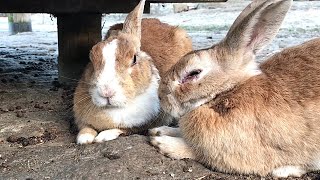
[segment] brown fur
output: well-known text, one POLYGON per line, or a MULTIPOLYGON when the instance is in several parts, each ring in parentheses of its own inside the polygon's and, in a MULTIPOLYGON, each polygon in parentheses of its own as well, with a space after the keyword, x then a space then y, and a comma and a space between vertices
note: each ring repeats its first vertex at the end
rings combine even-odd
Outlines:
POLYGON ((224 40, 211 48, 192 52, 187 55, 168 71, 167 75, 162 79, 159 89, 161 100, 161 104, 165 111, 181 116, 180 123, 181 133, 194 152, 197 160, 214 169, 225 172, 238 173, 253 173, 265 175, 280 167, 289 166, 298 166, 308 171, 320 168, 320 38, 315 39, 298 46, 292 47, 274 55, 259 66, 261 73, 256 75, 248 64, 252 63, 256 52, 269 42, 276 34, 285 15, 291 4, 290 0, 279 1, 275 0, 257 4, 249 8, 237 20, 224 40), (184 72, 189 71, 190 67, 194 69, 211 69, 201 79, 184 83, 180 83, 184 76, 184 72), (317 159, 317 167, 313 164, 317 159), (267 33, 264 29, 271 30, 267 33))
POLYGON ((213 100, 184 116, 179 122, 185 137, 192 145, 199 160, 212 167, 228 172, 255 173, 265 175, 275 168, 285 165, 308 165, 315 157, 320 155, 320 112, 319 108, 320 104, 320 39, 316 39, 302 45, 288 49, 275 55, 261 65, 263 74, 249 79, 242 84, 228 92, 220 94, 213 100))
MULTIPOLYGON (((155 65, 159 71, 160 77, 161 77, 183 56, 188 52, 192 51, 192 43, 186 32, 182 29, 178 27, 172 26, 165 23, 160 22, 159 20, 154 18, 148 19, 142 19, 142 30, 141 49, 149 54, 153 59, 155 65)), ((118 34, 118 31, 122 29, 123 23, 119 24, 116 24, 110 27, 105 37, 105 39, 114 34, 118 34)))
POLYGON ((116 73, 122 87, 123 87, 125 96, 130 100, 145 92, 151 83, 151 77, 158 73, 153 66, 153 64, 159 69, 160 76, 185 54, 192 50, 192 46, 191 41, 184 30, 161 22, 155 19, 146 19, 142 21, 142 31, 141 42, 139 38, 139 31, 130 29, 138 28, 139 25, 131 24, 130 19, 137 22, 137 17, 134 16, 137 12, 137 8, 129 16, 125 23, 129 26, 121 32, 122 25, 115 25, 110 28, 104 41, 100 42, 93 47, 90 54, 91 61, 86 68, 79 82, 74 95, 74 111, 75 121, 80 131, 78 135, 88 133, 96 136, 98 132, 109 129, 118 128, 124 131, 124 134, 128 134, 140 132, 150 128, 162 125, 166 125, 170 123, 172 118, 162 111, 152 119, 138 127, 127 127, 122 124, 115 124, 112 118, 107 116, 104 110, 108 109, 95 106, 92 101, 89 90, 91 87, 96 86, 96 81, 101 72, 103 65, 109 62, 103 62, 102 48, 116 38, 118 41, 118 50, 116 53, 116 73), (134 54, 137 54, 137 64, 133 66, 131 65, 134 54), (140 44, 142 51, 146 52, 150 57, 139 55, 140 44), (131 69, 131 73, 128 73, 128 69, 131 69))

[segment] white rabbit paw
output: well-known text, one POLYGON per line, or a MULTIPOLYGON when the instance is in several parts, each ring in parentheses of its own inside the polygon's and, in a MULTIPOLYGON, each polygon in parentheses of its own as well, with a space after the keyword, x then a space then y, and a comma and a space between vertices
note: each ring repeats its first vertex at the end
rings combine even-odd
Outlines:
POLYGON ((279 178, 286 178, 290 176, 297 177, 299 177, 306 173, 306 172, 302 167, 298 166, 284 166, 277 168, 272 171, 272 175, 279 178))
POLYGON ((94 142, 98 142, 99 143, 101 142, 113 140, 119 137, 123 132, 122 130, 118 129, 111 129, 103 131, 102 131, 94 138, 94 142))
POLYGON ((86 134, 79 134, 77 137, 77 144, 90 144, 94 141, 95 137, 94 135, 89 133, 84 133, 86 134))

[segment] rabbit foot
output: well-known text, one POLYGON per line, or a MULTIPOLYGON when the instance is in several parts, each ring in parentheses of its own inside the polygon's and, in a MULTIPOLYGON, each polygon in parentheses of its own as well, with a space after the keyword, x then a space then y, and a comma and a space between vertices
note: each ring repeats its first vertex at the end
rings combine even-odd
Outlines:
POLYGON ((100 132, 94 139, 94 142, 102 143, 101 142, 113 140, 119 137, 123 132, 122 130, 118 129, 108 129, 110 130, 105 130, 100 132))
POLYGON ((162 126, 160 127, 154 128, 149 130, 149 135, 152 136, 160 136, 165 135, 175 137, 181 137, 180 129, 179 128, 175 128, 167 126, 162 126))
POLYGON ((157 148, 158 148, 160 153, 171 158, 176 159, 182 159, 186 158, 195 159, 192 150, 186 143, 183 138, 175 137, 173 137, 164 135, 162 136, 152 136, 150 139, 151 144, 157 148))
POLYGON ((90 144, 94 141, 95 137, 94 135, 89 133, 84 133, 86 134, 79 134, 77 138, 77 144, 90 144))
POLYGON ((302 167, 298 166, 283 166, 273 170, 272 173, 273 176, 281 178, 286 178, 290 176, 297 177, 299 177, 306 173, 306 172, 302 167))

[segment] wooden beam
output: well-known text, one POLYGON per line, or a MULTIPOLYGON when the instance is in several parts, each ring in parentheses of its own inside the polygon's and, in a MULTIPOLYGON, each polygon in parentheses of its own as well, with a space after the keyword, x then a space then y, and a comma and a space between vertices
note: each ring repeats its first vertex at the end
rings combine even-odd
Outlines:
POLYGON ((147 0, 147 2, 152 3, 202 3, 217 2, 225 2, 228 0, 147 0))
POLYGON ((136 0, 77 0, 0 0, 0 13, 26 13, 30 12, 31 13, 51 13, 53 14, 72 13, 128 13, 137 5, 138 1, 136 0))
MULTIPOLYGON (((0 12, 3 13, 50 13, 54 14, 69 13, 127 13, 131 11, 137 4, 140 0, 0 0, 0 12)), ((187 2, 191 3, 204 2, 224 2, 228 0, 147 0, 147 5, 150 3, 183 3, 187 2)), ((149 8, 147 6, 146 11, 149 8)))
POLYGON ((8 15, 8 19, 9 31, 11 35, 13 35, 22 32, 32 32, 31 15, 31 13, 9 13, 8 15))

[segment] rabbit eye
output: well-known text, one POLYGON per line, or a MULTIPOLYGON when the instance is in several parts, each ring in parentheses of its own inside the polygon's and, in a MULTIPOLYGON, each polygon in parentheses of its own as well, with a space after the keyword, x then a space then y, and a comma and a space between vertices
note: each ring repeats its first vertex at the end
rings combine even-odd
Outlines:
POLYGON ((198 69, 194 70, 190 72, 182 79, 182 83, 188 82, 192 80, 196 79, 200 76, 199 75, 202 71, 201 69, 198 69))
POLYGON ((137 63, 137 59, 136 55, 134 55, 131 66, 133 66, 137 63))

